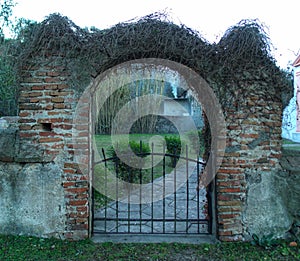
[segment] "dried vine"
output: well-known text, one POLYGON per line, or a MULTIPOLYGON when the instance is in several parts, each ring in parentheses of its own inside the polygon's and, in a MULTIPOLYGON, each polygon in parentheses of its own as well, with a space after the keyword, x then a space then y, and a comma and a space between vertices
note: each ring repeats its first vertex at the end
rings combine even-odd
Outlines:
POLYGON ((210 44, 196 31, 182 25, 176 25, 169 20, 167 13, 155 13, 145 17, 118 24, 109 29, 102 30, 96 29, 90 30, 80 28, 69 19, 58 14, 52 14, 41 23, 32 25, 32 27, 20 33, 19 38, 20 51, 19 62, 23 63, 35 57, 47 56, 56 58, 60 57, 69 68, 72 73, 70 80, 71 85, 76 89, 83 90, 89 82, 91 75, 96 75, 116 65, 129 60, 144 58, 160 58, 172 60, 187 66, 197 72, 211 84, 220 99, 222 104, 227 106, 239 96, 241 100, 244 96, 251 95, 252 90, 248 88, 250 82, 265 81, 268 85, 268 92, 262 92, 266 100, 280 100, 283 92, 288 93, 285 104, 291 95, 292 89, 286 74, 277 67, 270 53, 270 41, 263 26, 254 20, 245 20, 228 29, 218 44, 210 44), (246 79, 248 84, 244 84, 246 79))

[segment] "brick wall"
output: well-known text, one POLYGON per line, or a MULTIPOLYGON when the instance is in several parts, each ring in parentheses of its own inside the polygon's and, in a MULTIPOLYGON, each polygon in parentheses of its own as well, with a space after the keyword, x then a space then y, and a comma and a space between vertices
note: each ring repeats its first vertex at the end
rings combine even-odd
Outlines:
MULTIPOLYGON (((225 109, 227 125, 227 140, 226 149, 222 164, 216 176, 217 196, 217 218, 219 239, 223 241, 239 241, 249 237, 248 225, 243 218, 243 213, 247 205, 248 178, 264 175, 264 173, 275 172, 280 169, 279 160, 281 156, 281 115, 282 107, 281 103, 272 101, 268 102, 260 95, 256 95, 254 90, 251 95, 236 102, 241 104, 234 109, 230 108, 225 109)), ((252 87, 258 87, 258 82, 252 87)))
MULTIPOLYGON (((64 196, 66 219, 64 230, 60 236, 71 239, 79 239, 88 237, 90 232, 90 197, 89 172, 82 171, 81 163, 89 163, 89 130, 90 124, 87 120, 89 115, 89 97, 84 97, 86 106, 81 107, 76 113, 77 120, 76 127, 73 122, 76 105, 78 101, 77 94, 69 85, 69 73, 66 68, 59 63, 60 56, 50 61, 45 58, 40 60, 33 66, 27 65, 22 68, 23 72, 20 97, 20 114, 19 125, 21 141, 19 154, 22 155, 22 161, 26 162, 27 150, 37 151, 35 157, 30 154, 30 161, 43 162, 54 162, 60 166, 63 171, 61 178, 61 185, 64 190, 64 196), (78 155, 80 162, 76 159, 75 150, 78 155)), ((260 83, 251 81, 248 85, 253 87, 253 91, 245 99, 236 101, 240 106, 223 106, 227 124, 227 147, 223 161, 217 175, 216 184, 217 235, 221 241, 238 241, 246 238, 248 224, 243 217, 246 205, 248 185, 246 176, 264 175, 264 172, 269 172, 280 168, 278 162, 281 155, 281 103, 272 101, 266 101, 260 94, 255 92, 260 83)), ((268 91, 268 86, 264 84, 264 91, 268 91)), ((246 79, 244 83, 247 86, 246 79)))
POLYGON ((57 162, 63 170, 63 174, 61 177, 61 184, 64 189, 65 204, 67 220, 65 226, 65 230, 62 236, 66 238, 77 239, 88 237, 89 229, 89 192, 88 177, 82 173, 77 163, 74 162, 74 143, 72 138, 73 120, 73 116, 76 105, 76 93, 69 86, 67 82, 69 74, 63 66, 56 65, 61 58, 57 57, 54 65, 46 59, 37 66, 23 66, 23 76, 20 95, 20 117, 19 122, 20 136, 23 144, 29 144, 39 151, 40 155, 36 161, 57 162))

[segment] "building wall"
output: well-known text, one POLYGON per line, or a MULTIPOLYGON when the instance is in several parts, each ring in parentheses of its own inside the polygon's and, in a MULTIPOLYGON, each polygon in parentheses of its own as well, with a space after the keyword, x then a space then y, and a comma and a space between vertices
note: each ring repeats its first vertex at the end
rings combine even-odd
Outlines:
POLYGON ((284 110, 283 112, 282 129, 282 137, 286 139, 294 140, 295 141, 300 142, 300 136, 298 140, 294 132, 300 132, 300 105, 299 107, 300 101, 300 71, 300 67, 298 66, 294 68, 294 95, 289 104, 284 110))
POLYGON ((297 112, 296 114, 297 116, 296 121, 297 119, 296 126, 296 132, 300 132, 300 67, 297 67, 295 70, 295 93, 297 108, 297 112))

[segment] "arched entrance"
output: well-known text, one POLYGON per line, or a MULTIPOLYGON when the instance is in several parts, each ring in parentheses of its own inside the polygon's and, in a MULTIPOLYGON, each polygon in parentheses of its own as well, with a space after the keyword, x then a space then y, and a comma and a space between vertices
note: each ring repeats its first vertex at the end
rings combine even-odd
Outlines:
MULTIPOLYGON (((63 203, 57 203, 56 211, 61 219, 59 229, 55 227, 55 232, 65 238, 77 239, 91 236, 92 228, 91 216, 92 196, 91 175, 93 166, 91 156, 92 111, 90 108, 92 97, 83 97, 82 94, 94 76, 94 82, 99 80, 109 69, 128 61, 149 58, 171 61, 187 67, 189 72, 195 72, 197 77, 186 77, 195 87, 199 82, 199 75, 207 81, 220 102, 226 121, 227 140, 225 153, 222 162, 218 157, 218 142, 224 138, 212 124, 220 122, 219 114, 205 111, 211 131, 217 134, 212 136, 211 147, 216 148, 216 154, 211 153, 207 165, 220 166, 216 178, 216 219, 216 235, 220 240, 233 241, 246 239, 253 233, 258 231, 262 225, 257 220, 265 224, 265 215, 253 206, 262 204, 267 207, 268 215, 272 217, 271 204, 274 197, 265 197, 264 201, 256 201, 257 187, 273 187, 265 177, 271 177, 280 170, 279 159, 281 155, 281 93, 282 89, 280 71, 270 60, 265 40, 259 26, 252 23, 247 23, 231 28, 217 45, 212 45, 201 39, 199 34, 183 26, 179 26, 152 16, 144 18, 132 23, 120 24, 108 30, 88 32, 79 28, 66 18, 54 14, 46 19, 24 43, 22 47, 24 51, 22 58, 22 87, 20 102, 20 132, 21 142, 18 146, 19 155, 15 159, 36 164, 47 164, 61 171, 53 173, 58 180, 63 198, 63 203), (247 39, 247 45, 238 45, 243 39, 247 39)), ((264 226, 276 229, 281 223, 272 224, 264 226)), ((210 104, 212 100, 210 95, 202 101, 210 104)), ((207 151, 212 151, 207 143, 207 151)), ((204 176, 211 177, 209 172, 204 176)))
MULTIPOLYGON (((225 130, 225 124, 219 103, 207 83, 199 76, 187 67, 168 60, 156 59, 141 59, 122 64, 99 76, 86 90, 78 103, 75 118, 83 113, 82 108, 86 109, 86 101, 90 99, 91 123, 98 126, 99 112, 106 102, 118 91, 129 83, 150 79, 160 82, 177 80, 183 89, 183 93, 188 92, 194 96, 193 102, 200 102, 212 129, 211 134, 211 140, 201 135, 203 145, 210 143, 210 156, 206 157, 208 153, 203 146, 201 155, 199 154, 200 142, 197 128, 194 119, 180 103, 173 101, 185 117, 173 118, 161 112, 162 104, 169 97, 155 93, 151 87, 151 94, 135 97, 118 111, 113 120, 110 135, 114 151, 123 153, 106 156, 105 147, 100 151, 95 142, 95 137, 92 132, 90 139, 91 147, 90 167, 86 167, 87 175, 92 171, 91 182, 93 186, 93 193, 102 199, 102 205, 100 209, 93 208, 92 214, 93 232, 100 234, 192 234, 215 235, 215 212, 214 177, 225 148, 225 130), (130 149, 126 158, 123 150, 120 135, 125 135, 126 146, 130 147, 129 134, 135 122, 148 115, 157 115, 169 119, 174 125, 178 132, 181 149, 177 154, 170 149, 167 137, 165 145, 163 134, 153 134, 149 141, 149 151, 145 153, 141 142, 139 149, 132 154, 130 149), (177 165, 172 166, 172 170, 166 171, 166 156, 173 162, 176 158, 177 165), (143 166, 134 166, 144 157, 148 158, 148 165, 143 162, 143 166), (155 166, 162 163, 161 173, 154 173, 155 166), (138 171, 138 180, 130 181, 136 171, 138 171), (146 175, 151 175, 145 185, 142 181, 146 175), (143 172, 147 168, 151 173, 143 172), (207 160, 203 162, 203 155, 207 160)), ((79 155, 76 159, 81 165, 85 164, 86 159, 79 155)), ((201 118, 202 114, 195 117, 201 118)), ((83 123, 79 120, 79 126, 83 123)))

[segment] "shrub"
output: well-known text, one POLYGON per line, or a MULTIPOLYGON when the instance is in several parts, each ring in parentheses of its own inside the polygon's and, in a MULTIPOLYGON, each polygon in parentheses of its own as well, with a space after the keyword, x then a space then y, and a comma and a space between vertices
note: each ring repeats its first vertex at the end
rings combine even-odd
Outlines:
POLYGON ((115 164, 116 172, 118 172, 118 178, 130 183, 139 183, 140 177, 140 171, 143 167, 145 163, 145 158, 150 151, 150 148, 148 144, 140 142, 140 143, 135 141, 131 141, 128 143, 121 143, 116 146, 116 148, 110 147, 108 151, 109 156, 112 157, 115 164), (133 162, 136 160, 131 157, 129 153, 129 146, 133 152, 133 153, 139 157, 139 162, 133 162), (118 155, 120 155, 122 159, 120 159, 118 155), (137 166, 137 168, 132 166, 133 165, 137 166))
POLYGON ((181 137, 173 135, 175 136, 165 136, 166 145, 167 149, 167 152, 174 155, 175 156, 171 157, 171 167, 176 167, 176 165, 180 157, 181 151, 183 149, 182 147, 182 143, 180 138, 181 137))

